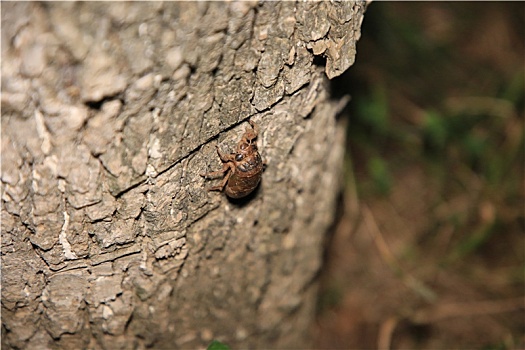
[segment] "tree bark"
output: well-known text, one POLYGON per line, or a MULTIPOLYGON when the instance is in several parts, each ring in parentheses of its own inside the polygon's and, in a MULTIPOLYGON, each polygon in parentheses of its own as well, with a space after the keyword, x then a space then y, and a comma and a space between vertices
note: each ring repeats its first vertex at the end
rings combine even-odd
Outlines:
POLYGON ((342 163, 344 133, 334 118, 346 101, 329 100, 327 80, 343 73, 353 62, 365 6, 364 2, 170 2, 2 3, 2 346, 23 349, 55 348, 72 349, 189 348, 204 347, 216 338, 233 347, 300 347, 308 344, 308 328, 314 312, 316 288, 315 277, 321 266, 323 237, 332 221, 342 163), (234 201, 217 192, 206 191, 213 183, 198 175, 221 167, 215 146, 228 153, 233 150, 250 118, 261 127, 257 143, 266 166, 259 189, 246 199, 234 201))

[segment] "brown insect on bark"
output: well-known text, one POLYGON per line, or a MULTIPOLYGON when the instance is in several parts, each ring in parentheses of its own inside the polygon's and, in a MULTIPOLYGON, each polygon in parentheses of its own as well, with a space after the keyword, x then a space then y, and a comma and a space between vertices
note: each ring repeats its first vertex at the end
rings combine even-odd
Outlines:
POLYGON ((258 134, 258 126, 250 120, 249 123, 252 128, 247 128, 241 139, 238 143, 235 153, 227 154, 222 154, 217 145, 217 152, 223 164, 223 168, 220 170, 200 175, 206 178, 217 178, 224 174, 224 177, 220 185, 209 188, 209 191, 225 191, 226 195, 232 198, 241 198, 246 196, 255 190, 261 180, 263 169, 263 162, 257 148, 255 141, 258 134))

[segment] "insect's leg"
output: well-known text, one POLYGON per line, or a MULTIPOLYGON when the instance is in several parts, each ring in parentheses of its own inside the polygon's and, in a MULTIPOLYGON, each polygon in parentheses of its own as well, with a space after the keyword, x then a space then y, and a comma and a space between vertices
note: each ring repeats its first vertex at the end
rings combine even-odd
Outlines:
POLYGON ((226 163, 227 162, 233 161, 235 156, 234 154, 225 154, 221 152, 218 146, 216 146, 217 152, 221 160, 226 163))
POLYGON ((227 168, 227 170, 231 170, 232 171, 228 171, 226 175, 220 184, 220 185, 215 186, 208 189, 208 191, 223 191, 223 190, 229 179, 232 174, 233 174, 235 167, 233 163, 225 163, 225 165, 227 168))
POLYGON ((244 143, 245 142, 252 143, 255 138, 257 137, 259 129, 257 124, 256 124, 252 121, 250 120, 248 121, 251 127, 251 129, 250 129, 247 127, 243 136, 244 143))
POLYGON ((251 119, 248 121, 251 127, 252 127, 254 138, 257 137, 257 136, 259 132, 259 126, 254 122, 251 119))
POLYGON ((216 178, 223 175, 229 168, 229 167, 228 163, 224 163, 223 166, 224 167, 220 170, 202 174, 199 175, 201 176, 209 178, 216 178))

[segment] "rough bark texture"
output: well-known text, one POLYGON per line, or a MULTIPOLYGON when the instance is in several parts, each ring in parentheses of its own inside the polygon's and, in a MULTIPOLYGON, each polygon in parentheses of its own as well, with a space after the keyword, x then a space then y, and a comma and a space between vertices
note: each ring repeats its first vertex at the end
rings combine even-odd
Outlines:
POLYGON ((316 289, 314 281, 321 262, 323 236, 332 221, 342 159, 343 134, 334 117, 344 102, 329 100, 327 79, 339 75, 353 63, 365 4, 349 2, 299 2, 259 2, 2 3, 2 345, 6 348, 108 349, 202 347, 215 338, 235 347, 299 347, 307 343, 307 327, 312 319, 316 289), (222 194, 205 190, 213 184, 198 174, 221 167, 214 145, 226 152, 233 150, 250 117, 261 127, 258 145, 267 165, 260 188, 246 200, 230 201, 222 194))

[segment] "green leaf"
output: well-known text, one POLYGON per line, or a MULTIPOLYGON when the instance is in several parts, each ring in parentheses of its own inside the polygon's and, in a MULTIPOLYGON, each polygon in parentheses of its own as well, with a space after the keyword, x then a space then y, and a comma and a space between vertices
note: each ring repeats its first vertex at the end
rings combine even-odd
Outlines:
POLYGON ((392 178, 389 172, 387 164, 382 158, 378 157, 373 157, 370 161, 368 165, 368 170, 374 184, 375 188, 377 192, 383 195, 388 195, 391 189, 392 185, 392 178))
POLYGON ((207 348, 207 350, 231 350, 230 347, 216 340, 213 340, 207 348))

